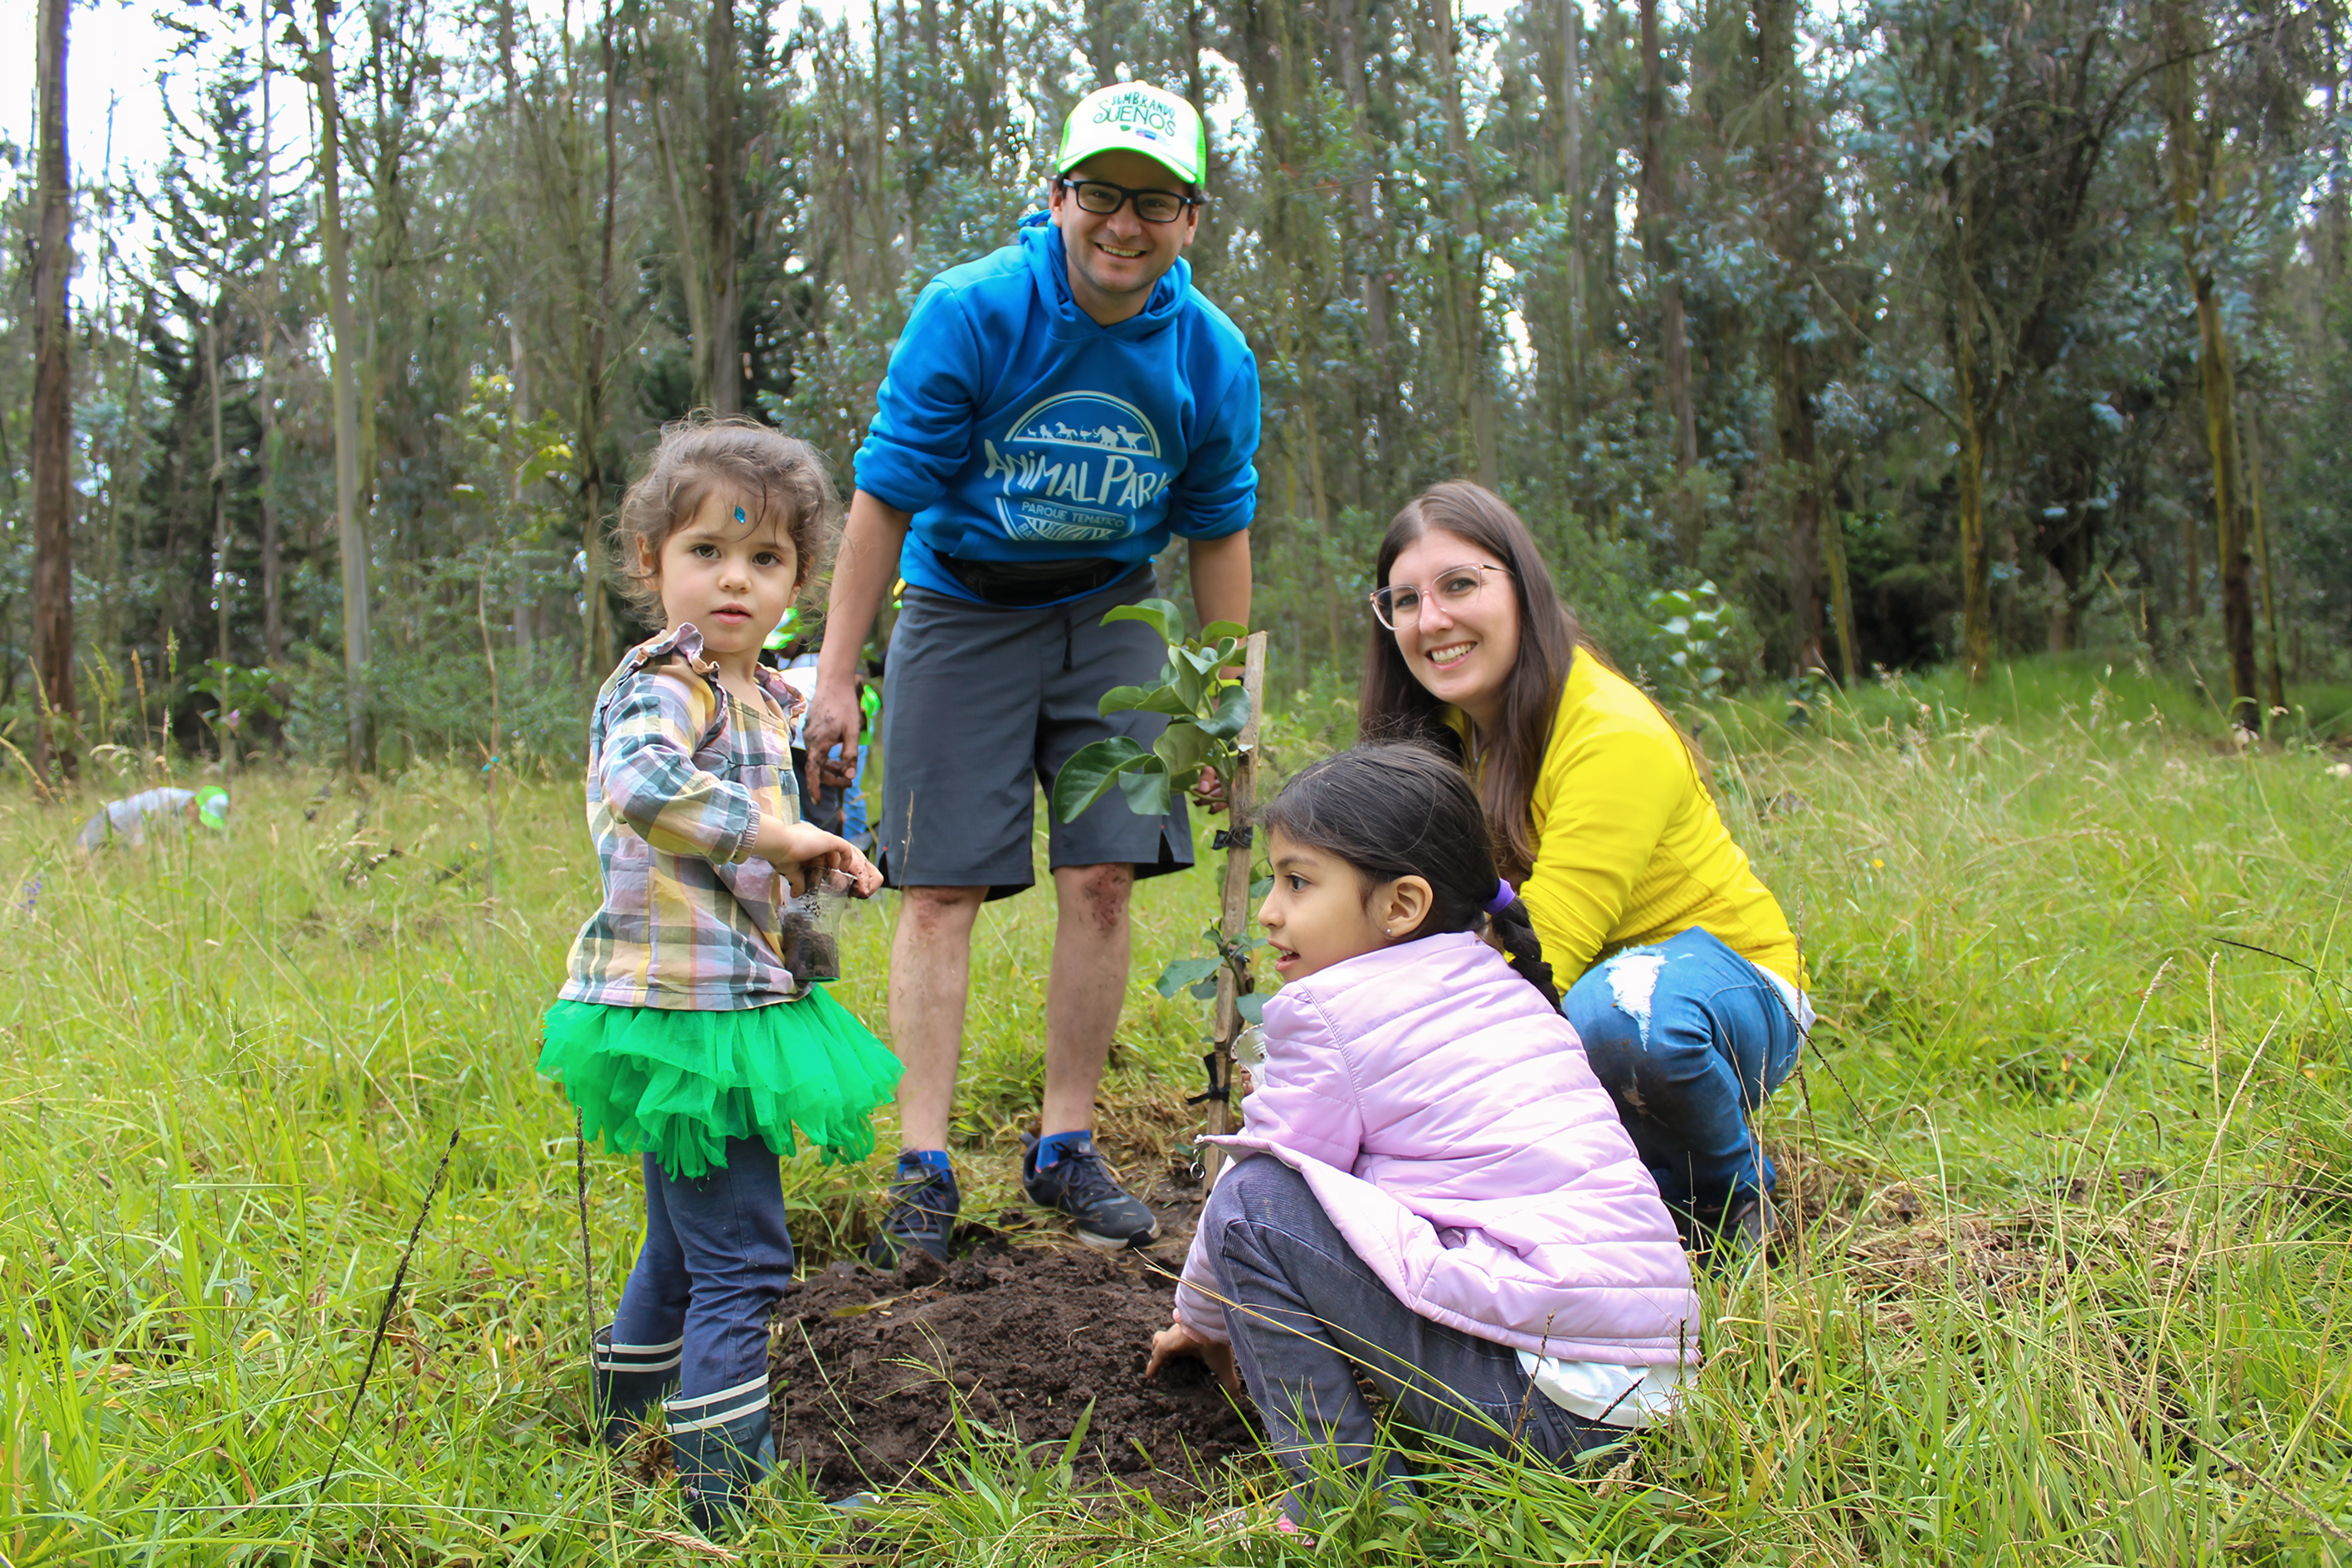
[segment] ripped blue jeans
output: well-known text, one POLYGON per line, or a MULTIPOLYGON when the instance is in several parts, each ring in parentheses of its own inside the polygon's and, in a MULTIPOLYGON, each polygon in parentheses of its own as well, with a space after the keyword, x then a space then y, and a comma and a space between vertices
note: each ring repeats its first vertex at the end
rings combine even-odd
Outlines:
POLYGON ((1561 1009, 1582 1038, 1591 1066, 1615 1102, 1622 1120, 1670 1208, 1681 1215, 1717 1212, 1747 1193, 1772 1191, 1776 1174, 1748 1120, 1791 1070, 1801 1041, 1798 1025, 1778 989, 1756 966, 1704 929, 1693 929, 1656 944, 1622 950, 1590 970, 1567 992, 1561 1009))

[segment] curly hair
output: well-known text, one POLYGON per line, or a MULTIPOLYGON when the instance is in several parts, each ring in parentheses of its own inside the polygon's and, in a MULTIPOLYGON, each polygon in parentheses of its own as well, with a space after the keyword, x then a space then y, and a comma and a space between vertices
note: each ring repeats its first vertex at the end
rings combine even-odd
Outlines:
POLYGON ((701 410, 665 426, 643 473, 625 491, 610 540, 616 582, 632 608, 658 618, 657 559, 668 537, 690 520, 713 490, 731 491, 752 528, 773 522, 793 545, 802 584, 815 576, 840 504, 824 458, 813 445, 748 419, 717 417, 701 410))

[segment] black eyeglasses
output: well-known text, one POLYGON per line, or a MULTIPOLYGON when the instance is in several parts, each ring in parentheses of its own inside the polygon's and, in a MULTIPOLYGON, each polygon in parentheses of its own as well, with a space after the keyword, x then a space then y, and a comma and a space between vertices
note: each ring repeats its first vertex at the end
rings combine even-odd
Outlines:
POLYGON ((1502 572, 1508 575, 1507 568, 1492 563, 1469 563, 1440 571, 1430 585, 1395 584, 1381 587, 1369 596, 1379 622, 1391 630, 1415 622, 1420 613, 1424 594, 1433 595, 1447 614, 1459 614, 1477 602, 1487 573, 1502 572))
POLYGON ((1135 190, 1104 181, 1064 178, 1057 182, 1060 188, 1073 193, 1081 210, 1099 216, 1111 216, 1132 199, 1139 217, 1156 225, 1175 222, 1187 209, 1198 205, 1199 198, 1157 189, 1135 190))

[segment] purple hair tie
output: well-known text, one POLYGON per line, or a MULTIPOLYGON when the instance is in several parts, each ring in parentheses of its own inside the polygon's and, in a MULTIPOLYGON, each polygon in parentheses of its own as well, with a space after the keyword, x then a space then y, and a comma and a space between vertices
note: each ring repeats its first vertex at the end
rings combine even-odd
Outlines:
POLYGON ((1518 896, 1508 881, 1498 879, 1496 893, 1484 908, 1491 915, 1498 915, 1506 911, 1518 896))

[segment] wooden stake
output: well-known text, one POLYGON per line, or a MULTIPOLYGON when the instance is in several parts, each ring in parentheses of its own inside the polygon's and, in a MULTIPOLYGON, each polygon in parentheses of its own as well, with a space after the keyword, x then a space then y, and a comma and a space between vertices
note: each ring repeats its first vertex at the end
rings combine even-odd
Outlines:
MULTIPOLYGON (((1251 634, 1246 642, 1243 683, 1249 702, 1249 716, 1238 739, 1239 758, 1227 783, 1227 847, 1221 901, 1220 930, 1226 943, 1239 942, 1246 936, 1254 854, 1251 829, 1254 810, 1256 759, 1267 651, 1267 635, 1262 631, 1251 634)), ((1238 999, 1242 992, 1234 966, 1228 964, 1219 969, 1216 1002, 1216 1037, 1213 1070, 1216 1082, 1226 1087, 1229 1097, 1234 1080, 1234 1045, 1243 1026, 1238 999)), ((1234 1101, 1229 1098, 1208 1100, 1208 1131, 1213 1137, 1235 1131, 1234 1101)), ((1206 1180, 1213 1182, 1225 1158, 1223 1149, 1211 1144, 1202 1162, 1206 1180)))

